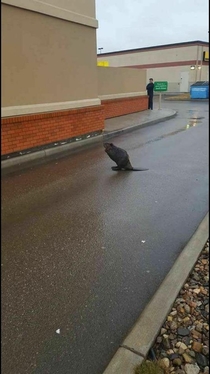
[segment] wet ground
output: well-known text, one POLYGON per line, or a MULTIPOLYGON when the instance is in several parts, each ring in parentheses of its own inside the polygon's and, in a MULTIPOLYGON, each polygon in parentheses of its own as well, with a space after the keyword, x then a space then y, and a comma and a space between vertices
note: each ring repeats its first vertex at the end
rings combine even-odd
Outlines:
POLYGON ((101 374, 121 342, 161 283, 184 246, 192 235, 208 210, 208 103, 168 102, 161 105, 180 111, 175 119, 113 138, 112 143, 127 150, 134 166, 149 168, 146 172, 115 172, 110 169, 114 164, 105 153, 102 144, 93 145, 83 151, 79 150, 66 157, 2 177, 2 369, 4 374, 101 374))

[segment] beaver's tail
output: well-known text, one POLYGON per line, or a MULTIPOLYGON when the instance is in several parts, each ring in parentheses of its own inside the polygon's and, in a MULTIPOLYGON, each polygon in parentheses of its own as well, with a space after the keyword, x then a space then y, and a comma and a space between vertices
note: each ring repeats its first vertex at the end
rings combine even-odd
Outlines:
POLYGON ((131 169, 125 169, 125 171, 146 171, 150 169, 143 169, 133 168, 131 169))
POLYGON ((117 171, 146 171, 150 169, 145 169, 131 168, 123 168, 125 169, 117 167, 112 167, 112 170, 117 171))

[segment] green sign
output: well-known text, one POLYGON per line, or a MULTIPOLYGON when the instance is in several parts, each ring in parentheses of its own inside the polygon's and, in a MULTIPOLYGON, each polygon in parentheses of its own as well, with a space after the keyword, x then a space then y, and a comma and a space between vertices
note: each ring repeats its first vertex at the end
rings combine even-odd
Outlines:
POLYGON ((168 82, 166 81, 158 81, 154 82, 154 91, 158 91, 162 92, 163 91, 167 91, 168 87, 168 82))

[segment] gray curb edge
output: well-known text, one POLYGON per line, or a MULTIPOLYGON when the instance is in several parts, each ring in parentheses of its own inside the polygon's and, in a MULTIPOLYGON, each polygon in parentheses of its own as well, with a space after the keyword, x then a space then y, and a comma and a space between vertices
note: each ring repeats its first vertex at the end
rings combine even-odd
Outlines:
POLYGON ((45 161, 47 159, 49 160, 55 157, 55 156, 60 157, 66 156, 72 152, 77 151, 79 148, 88 146, 101 141, 102 143, 103 139, 108 139, 112 137, 126 133, 165 121, 169 120, 177 115, 177 113, 175 110, 174 113, 165 117, 143 123, 144 124, 137 124, 133 126, 106 133, 105 131, 100 135, 87 139, 77 142, 59 146, 39 151, 26 155, 15 157, 7 160, 1 161, 1 168, 5 174, 11 170, 16 166, 20 169, 25 167, 34 165, 40 162, 41 159, 45 161))
POLYGON ((7 170, 15 166, 21 166, 19 165, 27 166, 28 164, 33 165, 39 160, 44 159, 44 160, 49 159, 55 158, 55 156, 62 157, 69 154, 71 152, 73 152, 77 150, 82 147, 90 145, 94 143, 102 141, 103 137, 103 135, 98 135, 87 140, 87 139, 72 143, 51 148, 30 153, 31 154, 16 157, 6 160, 2 161, 1 164, 1 169, 3 170, 7 170))
POLYGON ((187 244, 184 248, 159 288, 146 307, 130 332, 125 339, 105 370, 103 374, 134 374, 134 369, 137 364, 141 364, 146 357, 156 338, 178 294, 193 268, 205 244, 209 237, 209 214, 208 212, 187 244), (171 295, 167 299, 166 295, 171 295))

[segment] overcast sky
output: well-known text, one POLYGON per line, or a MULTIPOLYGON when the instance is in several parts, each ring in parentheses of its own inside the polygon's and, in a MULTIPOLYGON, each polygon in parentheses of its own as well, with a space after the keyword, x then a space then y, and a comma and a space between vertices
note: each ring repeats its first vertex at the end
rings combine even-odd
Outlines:
POLYGON ((121 50, 146 47, 163 44, 174 43, 196 40, 208 41, 209 33, 208 0, 96 0, 96 17, 99 23, 99 27, 97 31, 97 48, 103 47, 102 53, 121 50))

